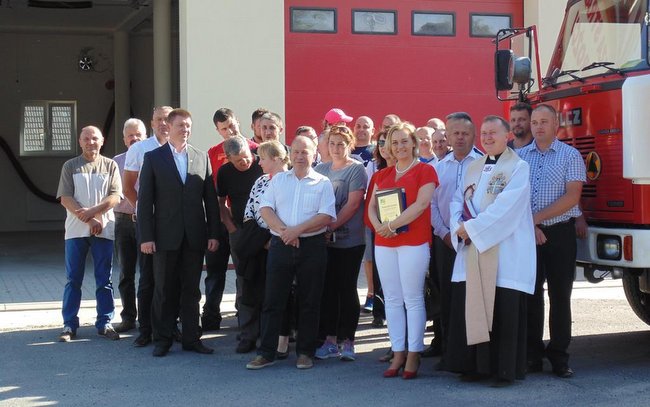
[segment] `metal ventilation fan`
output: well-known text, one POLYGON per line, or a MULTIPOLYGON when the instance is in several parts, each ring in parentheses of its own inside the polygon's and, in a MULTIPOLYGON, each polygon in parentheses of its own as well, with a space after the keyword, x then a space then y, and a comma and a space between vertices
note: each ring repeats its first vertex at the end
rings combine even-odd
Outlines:
POLYGON ((79 58, 78 65, 80 70, 83 71, 90 71, 94 70, 94 63, 93 58, 87 55, 83 55, 79 58))

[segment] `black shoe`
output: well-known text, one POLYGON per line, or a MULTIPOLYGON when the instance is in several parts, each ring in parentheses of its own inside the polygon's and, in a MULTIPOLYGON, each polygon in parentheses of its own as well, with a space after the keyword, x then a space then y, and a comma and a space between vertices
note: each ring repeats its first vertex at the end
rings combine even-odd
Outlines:
POLYGON ((380 328, 384 327, 385 323, 383 318, 374 318, 371 324, 372 327, 375 328, 380 328))
POLYGON ((220 327, 221 319, 207 318, 202 317, 201 320, 201 327, 203 330, 203 332, 212 331, 216 331, 220 330, 220 327))
POLYGON ((528 361, 527 364, 527 368, 526 372, 529 373, 539 373, 543 371, 543 363, 540 359, 540 361, 528 361))
POLYGON ((491 387, 496 388, 502 388, 511 386, 514 382, 514 381, 506 379, 501 378, 497 378, 491 385, 491 387))
POLYGON ((144 347, 151 343, 152 339, 150 334, 141 334, 134 340, 133 345, 136 347, 144 347))
POLYGON ((152 355, 155 357, 164 357, 169 351, 169 346, 163 345, 156 345, 153 350, 152 355))
POLYGON ((438 344, 434 344, 425 349, 421 354, 422 357, 425 358, 441 356, 442 354, 441 346, 438 344))
POLYGON ((236 348, 236 353, 248 353, 255 349, 256 347, 256 341, 254 341, 246 339, 242 339, 236 348))
POLYGON ((488 379, 489 375, 477 373, 478 372, 470 372, 466 373, 462 373, 460 376, 460 380, 464 382, 476 382, 488 379))
POLYGON ((214 353, 214 349, 204 346, 201 341, 197 341, 197 342, 191 345, 185 346, 185 344, 182 348, 186 351, 192 351, 201 354, 212 354, 214 353))
POLYGON ((566 366, 562 366, 557 368, 553 368, 553 373, 557 376, 561 378, 569 378, 573 376, 574 372, 570 367, 566 366))
POLYGON ((118 333, 128 332, 129 331, 136 328, 136 326, 135 321, 131 321, 128 320, 124 321, 114 327, 114 330, 118 333))
POLYGON ((182 333, 178 327, 176 325, 173 330, 172 335, 174 341, 180 343, 182 342, 182 333))

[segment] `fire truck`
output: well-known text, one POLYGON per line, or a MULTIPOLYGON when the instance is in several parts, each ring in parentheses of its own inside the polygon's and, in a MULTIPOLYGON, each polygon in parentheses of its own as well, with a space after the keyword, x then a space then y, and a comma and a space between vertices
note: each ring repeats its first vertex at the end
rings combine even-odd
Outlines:
POLYGON ((585 160, 588 181, 583 186, 581 207, 588 224, 587 238, 578 240, 577 262, 590 282, 599 282, 606 278, 621 278, 627 300, 638 317, 650 325, 650 107, 649 22, 648 0, 570 0, 567 4, 564 18, 548 68, 543 74, 540 67, 536 27, 503 29, 495 37, 495 86, 498 99, 506 101, 506 108, 517 101, 526 101, 533 105, 544 103, 552 106, 558 111, 560 126, 558 138, 579 150, 585 160))

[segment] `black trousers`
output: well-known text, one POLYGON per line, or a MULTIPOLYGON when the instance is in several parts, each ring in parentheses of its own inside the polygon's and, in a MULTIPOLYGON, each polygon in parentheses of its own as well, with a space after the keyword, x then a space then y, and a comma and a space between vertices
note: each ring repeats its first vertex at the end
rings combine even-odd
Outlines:
POLYGON ((549 359, 554 368, 561 368, 568 364, 569 355, 567 351, 571 341, 571 296, 576 267, 576 255, 577 247, 574 220, 542 228, 547 240, 544 245, 537 246, 537 273, 535 293, 528 297, 528 362, 537 363, 545 356, 549 359), (547 282, 550 311, 549 318, 550 340, 545 349, 543 341, 544 321, 544 281, 547 282))
POLYGON ((171 346, 173 339, 173 331, 179 314, 183 323, 182 336, 182 342, 184 346, 190 346, 199 341, 199 303, 201 298, 200 281, 203 263, 204 251, 191 249, 185 238, 180 248, 176 250, 158 250, 153 254, 154 278, 156 282, 155 286, 152 311, 152 321, 154 342, 158 345, 171 346))
POLYGON ((361 263, 365 249, 365 245, 348 248, 327 248, 327 268, 321 305, 320 320, 320 338, 324 340, 326 336, 338 336, 338 339, 354 341, 360 314, 360 304, 357 289, 357 284, 361 263))
MULTIPOLYGON (((429 277, 431 278, 435 287, 438 291, 438 295, 435 299, 436 302, 432 308, 440 307, 440 283, 439 274, 437 268, 435 244, 434 244, 436 236, 434 235, 432 230, 432 243, 430 247, 429 277)), ((433 324, 432 324, 434 336, 431 341, 431 346, 442 346, 442 325, 440 313, 435 314, 432 320, 433 324)), ((427 309, 427 314, 428 316, 431 310, 427 309)))
POLYGON ((267 272, 265 296, 261 322, 261 343, 258 353, 268 360, 275 360, 279 334, 287 305, 287 301, 294 277, 296 278, 296 298, 299 312, 297 329, 298 333, 296 345, 296 354, 304 354, 313 357, 316 348, 319 324, 320 306, 327 262, 327 253, 324 234, 300 238, 299 248, 285 245, 279 237, 272 236, 267 262, 267 272))
POLYGON ((237 277, 241 283, 241 294, 239 308, 239 319, 241 334, 241 339, 256 341, 260 333, 260 319, 262 308, 264 301, 266 274, 267 250, 261 250, 258 255, 245 260, 248 264, 247 268, 254 267, 258 272, 248 278, 238 274, 237 277))
MULTIPOLYGON (((386 320, 385 310, 385 306, 383 292, 376 263, 373 258, 372 266, 373 268, 373 282, 374 294, 373 309, 372 313, 374 319, 379 319, 386 320)), ((372 246, 373 257, 374 257, 375 243, 375 234, 373 231, 371 234, 372 238, 371 242, 372 246)))
POLYGON ((441 309, 440 317, 442 337, 441 345, 443 352, 445 351, 449 334, 449 330, 452 295, 451 285, 451 280, 456 253, 454 249, 447 246, 442 239, 436 236, 434 242, 436 267, 438 275, 439 282, 441 309))
POLYGON ((136 225, 131 215, 119 212, 115 212, 116 221, 115 224, 115 232, 114 251, 117 264, 120 270, 118 287, 122 306, 121 318, 123 322, 135 322, 137 318, 135 277, 140 251, 136 237, 136 225))
MULTIPOLYGON (((139 267, 140 274, 139 279, 137 292, 139 333, 142 335, 148 336, 152 335, 152 304, 154 292, 153 254, 145 254, 140 252, 139 267)), ((136 228, 136 234, 138 242, 138 251, 141 242, 136 228)))
POLYGON ((478 373, 512 381, 516 379, 524 379, 526 370, 526 300, 527 294, 514 290, 500 287, 496 287, 492 330, 490 334, 490 341, 472 346, 467 346, 465 309, 466 283, 452 283, 452 307, 445 367, 449 371, 460 373, 478 373))
POLYGON ((226 277, 229 262, 230 252, 229 235, 224 225, 220 223, 219 246, 216 252, 205 251, 206 272, 205 285, 205 292, 206 300, 203 309, 203 319, 209 322, 220 323, 222 319, 220 307, 225 287, 226 277))

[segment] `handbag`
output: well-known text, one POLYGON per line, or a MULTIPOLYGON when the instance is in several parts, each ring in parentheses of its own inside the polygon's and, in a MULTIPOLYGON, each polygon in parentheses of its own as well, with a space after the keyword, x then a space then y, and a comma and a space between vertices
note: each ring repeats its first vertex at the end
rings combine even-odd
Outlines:
POLYGON ((263 228, 261 228, 254 219, 249 219, 243 223, 241 229, 236 232, 238 235, 234 245, 232 246, 232 250, 239 259, 244 259, 252 257, 258 254, 260 250, 263 250, 265 245, 271 237, 270 230, 263 228))

